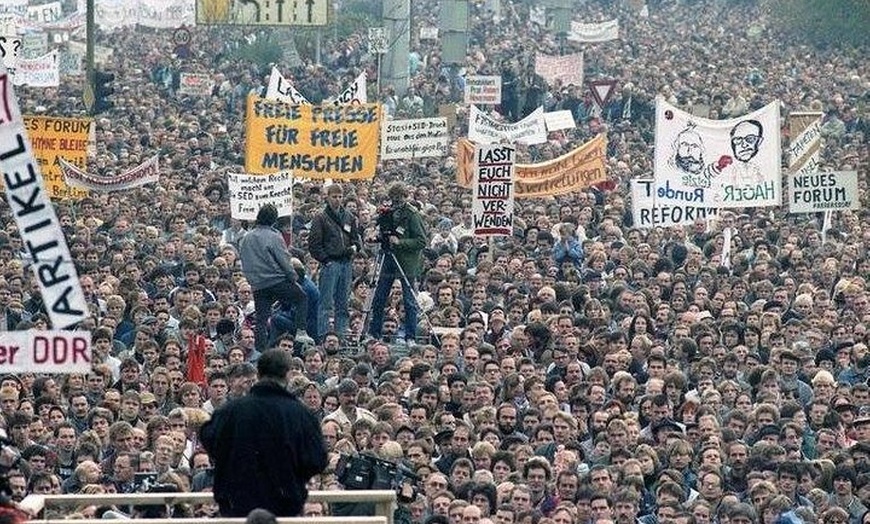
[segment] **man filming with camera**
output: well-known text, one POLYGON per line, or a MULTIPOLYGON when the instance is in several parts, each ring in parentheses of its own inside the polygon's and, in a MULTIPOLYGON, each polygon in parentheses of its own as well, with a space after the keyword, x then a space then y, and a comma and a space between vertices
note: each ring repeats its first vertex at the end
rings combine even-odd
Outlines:
POLYGON ((422 218, 418 210, 408 202, 409 190, 402 182, 394 182, 388 189, 387 195, 392 204, 389 208, 379 210, 378 223, 383 258, 371 306, 372 315, 368 333, 376 339, 380 339, 387 300, 393 283, 397 278, 401 280, 405 313, 404 334, 407 341, 412 341, 416 335, 418 310, 414 286, 416 280, 422 272, 422 252, 428 243, 422 218))

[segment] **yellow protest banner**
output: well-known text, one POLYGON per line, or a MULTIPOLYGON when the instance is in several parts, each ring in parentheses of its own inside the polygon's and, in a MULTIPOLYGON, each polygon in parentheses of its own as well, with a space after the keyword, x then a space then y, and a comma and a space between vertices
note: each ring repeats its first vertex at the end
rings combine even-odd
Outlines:
POLYGON ((267 174, 293 170, 294 176, 321 179, 357 180, 373 178, 376 172, 381 114, 381 108, 378 104, 313 106, 309 105, 293 105, 274 100, 268 100, 250 95, 247 102, 246 127, 245 171, 251 174, 267 174))
POLYGON ((87 169, 87 150, 89 135, 94 122, 88 119, 66 118, 43 116, 24 116, 25 127, 32 146, 34 155, 38 162, 44 179, 46 191, 52 199, 79 199, 87 196, 87 191, 67 186, 64 180, 59 160, 61 158, 83 170, 87 169))
MULTIPOLYGON (((607 142, 604 135, 600 135, 570 152, 555 159, 537 164, 516 164, 515 175, 515 198, 529 198, 560 195, 588 187, 606 179, 605 163, 607 142)), ((457 146, 457 182, 461 187, 471 188, 473 184, 474 143, 466 139, 461 139, 457 146)))

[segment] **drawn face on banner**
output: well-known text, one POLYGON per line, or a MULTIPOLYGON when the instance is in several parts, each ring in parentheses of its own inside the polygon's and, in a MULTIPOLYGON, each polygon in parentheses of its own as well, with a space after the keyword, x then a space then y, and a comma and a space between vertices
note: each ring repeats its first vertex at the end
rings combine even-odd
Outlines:
POLYGON ((760 122, 756 120, 747 120, 739 123, 733 127, 730 133, 732 150, 736 159, 741 162, 747 162, 756 156, 763 139, 763 128, 760 122))
POLYGON ((699 134, 690 128, 686 128, 677 135, 675 146, 676 151, 674 161, 675 165, 681 170, 693 174, 700 174, 704 168, 704 145, 702 139, 699 134))

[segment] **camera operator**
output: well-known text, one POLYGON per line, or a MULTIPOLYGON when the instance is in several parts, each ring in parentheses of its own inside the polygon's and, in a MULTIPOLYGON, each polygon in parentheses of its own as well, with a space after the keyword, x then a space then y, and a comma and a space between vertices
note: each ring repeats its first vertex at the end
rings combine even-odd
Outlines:
POLYGON ((403 182, 393 182, 386 193, 391 203, 390 209, 380 211, 379 223, 382 248, 385 252, 382 266, 378 279, 371 306, 372 316, 368 334, 377 339, 381 338, 386 303, 393 283, 398 277, 402 284, 404 308, 405 312, 404 335, 407 341, 413 341, 416 334, 418 313, 414 289, 415 282, 422 270, 422 252, 428 243, 422 218, 418 210, 408 202, 409 191, 403 182))

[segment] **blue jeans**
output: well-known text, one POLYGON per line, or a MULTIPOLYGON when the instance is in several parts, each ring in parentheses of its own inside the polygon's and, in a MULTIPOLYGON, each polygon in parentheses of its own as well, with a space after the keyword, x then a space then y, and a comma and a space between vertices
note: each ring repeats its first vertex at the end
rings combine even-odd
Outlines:
POLYGON ((329 314, 333 310, 335 330, 339 337, 343 339, 347 330, 349 322, 348 299, 351 292, 352 267, 350 261, 331 261, 321 266, 319 274, 319 282, 320 304, 318 310, 318 327, 317 334, 322 337, 327 333, 329 314))
POLYGON ((407 283, 403 279, 394 259, 391 255, 387 254, 376 286, 371 306, 371 320, 368 333, 375 339, 380 339, 382 330, 386 303, 393 283, 397 278, 401 280, 405 315, 404 331, 406 340, 414 340, 416 334, 418 311, 413 287, 415 283, 413 278, 409 277, 407 283))
POLYGON ((255 333, 256 349, 261 352, 268 348, 269 338, 269 331, 268 327, 269 319, 272 313, 272 306, 276 301, 280 302, 280 310, 285 311, 295 311, 292 325, 288 330, 295 334, 296 330, 303 328, 307 298, 300 285, 295 282, 286 280, 267 288, 253 291, 256 318, 255 333))
MULTIPOLYGON (((307 275, 299 284, 306 298, 305 324, 307 333, 317 341, 317 315, 320 298, 320 294, 316 285, 307 275)), ((268 347, 274 347, 277 340, 283 334, 291 331, 295 332, 294 327, 294 318, 296 318, 296 308, 300 306, 294 306, 287 310, 279 310, 272 316, 269 337, 268 347)))

